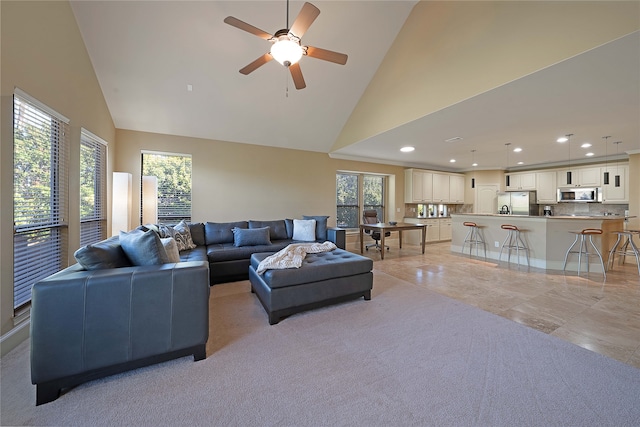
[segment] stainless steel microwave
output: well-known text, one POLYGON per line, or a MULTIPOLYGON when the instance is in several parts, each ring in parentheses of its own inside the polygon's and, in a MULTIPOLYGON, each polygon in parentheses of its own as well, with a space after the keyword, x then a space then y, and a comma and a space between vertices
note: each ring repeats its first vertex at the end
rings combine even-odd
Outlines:
POLYGON ((572 187, 568 188, 558 188, 557 193, 557 202, 574 202, 578 203, 601 202, 601 189, 596 187, 591 188, 572 187))

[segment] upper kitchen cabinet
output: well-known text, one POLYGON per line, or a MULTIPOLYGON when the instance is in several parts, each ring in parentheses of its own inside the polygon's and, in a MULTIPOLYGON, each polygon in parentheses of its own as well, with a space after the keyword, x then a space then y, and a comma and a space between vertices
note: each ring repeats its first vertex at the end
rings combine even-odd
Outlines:
POLYGON ((561 170, 557 172, 557 179, 558 187, 598 187, 602 185, 600 167, 587 167, 585 168, 574 168, 561 170), (566 173, 571 171, 571 183, 567 182, 568 174, 566 173))
POLYGON ((433 173, 433 203, 446 203, 450 201, 450 176, 445 174, 433 173))
POLYGON ((506 175, 505 186, 506 190, 509 191, 532 190, 536 190, 536 172, 525 172, 523 173, 511 173, 506 175))
POLYGON ((621 166, 613 165, 600 168, 602 179, 602 191, 603 189, 602 200, 603 203, 629 203, 629 166, 626 164, 621 166), (605 172, 608 172, 608 185, 605 180, 605 172), (618 186, 616 186, 616 176, 618 176, 618 186))
POLYGON ((433 173, 421 170, 413 169, 405 169, 405 203, 416 203, 431 202, 433 198, 433 173))
POLYGON ((465 201, 465 177, 461 175, 450 175, 450 203, 463 204, 465 201))
POLYGON ((557 177, 555 171, 536 172, 536 195, 538 204, 553 204, 557 203, 557 177))

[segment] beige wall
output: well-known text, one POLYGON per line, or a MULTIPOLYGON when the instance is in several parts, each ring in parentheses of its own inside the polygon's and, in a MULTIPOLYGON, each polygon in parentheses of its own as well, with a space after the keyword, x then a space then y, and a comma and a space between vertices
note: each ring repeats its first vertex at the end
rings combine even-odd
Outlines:
POLYGON ((332 149, 336 150, 391 129, 512 81, 630 33, 639 29, 640 2, 634 1, 514 1, 420 1, 414 8, 343 129, 332 149))
POLYGON ((69 259, 73 259, 72 253, 79 246, 79 150, 80 128, 84 127, 109 143, 108 154, 108 170, 113 163, 115 129, 71 9, 68 2, 48 1, 40 2, 24 1, 16 2, 2 0, 0 4, 1 26, 1 113, 0 208, 0 334, 2 338, 2 355, 28 335, 28 321, 14 326, 13 309, 13 248, 12 244, 13 222, 13 191, 12 98, 15 86, 19 88, 56 111, 70 119, 71 139, 69 190, 70 194, 68 218, 69 228, 69 259))
POLYGON ((133 221, 140 221, 140 155, 143 150, 188 154, 192 155, 193 167, 192 202, 192 220, 220 222, 251 219, 264 220, 287 218, 299 218, 303 215, 329 215, 329 226, 335 226, 336 172, 342 170, 392 175, 389 206, 392 210, 390 217, 401 218, 402 213, 395 213, 396 208, 404 208, 404 172, 402 167, 332 159, 327 154, 312 152, 175 136, 123 130, 117 130, 118 149, 115 166, 116 171, 132 173, 133 179, 133 221))

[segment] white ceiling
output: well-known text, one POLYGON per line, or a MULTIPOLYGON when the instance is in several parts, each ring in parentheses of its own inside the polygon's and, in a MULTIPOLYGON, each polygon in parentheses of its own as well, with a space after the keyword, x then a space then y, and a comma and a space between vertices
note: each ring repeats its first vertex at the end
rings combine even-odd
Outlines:
MULTIPOLYGON (((286 26, 286 1, 73 1, 72 7, 116 128, 329 153, 339 134, 411 10, 416 1, 312 1, 322 12, 303 37, 304 44, 349 54, 345 67, 305 56, 300 62, 307 88, 295 91, 287 70, 273 60, 246 77, 237 71, 269 50, 270 43, 222 22, 229 14, 271 34, 286 26)), ((585 158, 581 143, 591 141, 595 159, 616 153, 615 141, 624 141, 617 148, 619 152, 640 150, 640 31, 384 133, 331 153, 333 157, 368 159, 375 162, 450 170, 471 170, 472 149, 479 169, 503 168, 524 160, 524 167, 585 158), (571 150, 554 142, 558 136, 573 132, 571 150), (398 152, 402 145, 415 145, 416 151, 408 155, 398 152), (507 142, 524 151, 507 155, 507 142), (450 144, 443 141, 456 135, 464 139, 450 144), (605 149, 603 136, 612 135, 605 149)), ((294 1, 290 3, 290 23, 294 19, 304 2, 294 1)))

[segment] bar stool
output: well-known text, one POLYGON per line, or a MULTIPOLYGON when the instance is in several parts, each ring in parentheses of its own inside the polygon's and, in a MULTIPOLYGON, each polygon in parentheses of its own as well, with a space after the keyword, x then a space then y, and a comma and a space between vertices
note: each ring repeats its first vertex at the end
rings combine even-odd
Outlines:
POLYGON ((625 231, 619 231, 615 232, 618 236, 617 240, 609 253, 608 266, 607 264, 608 269, 613 269, 614 259, 616 254, 621 256, 619 263, 620 265, 624 264, 627 255, 634 255, 638 266, 638 272, 640 276, 640 251, 633 241, 633 235, 636 234, 640 235, 640 230, 629 230, 625 231), (626 237, 626 241, 618 248, 624 237, 626 237), (632 249, 628 249, 630 245, 632 249))
POLYGON ((484 252, 484 256, 486 259, 486 246, 484 241, 479 230, 480 226, 473 222, 463 222, 463 226, 469 227, 469 231, 465 237, 463 244, 462 251, 464 254, 464 248, 467 243, 469 244, 469 254, 471 257, 472 246, 476 246, 476 256, 479 256, 479 251, 478 246, 482 245, 484 252))
POLYGON ((602 229, 589 228, 578 231, 571 231, 569 232, 576 235, 574 242, 567 251, 564 262, 563 271, 566 269, 567 260, 570 253, 578 253, 578 267, 577 271, 579 276, 581 268, 581 259, 583 255, 587 257, 587 274, 589 271, 589 256, 597 256, 599 259, 603 270, 603 274, 606 279, 606 272, 602 256, 600 252, 593 242, 593 235, 602 234, 602 229), (588 243, 592 246, 596 253, 597 254, 589 254, 588 243), (580 239, 580 243, 579 250, 575 251, 572 251, 573 247, 578 243, 578 239, 580 239))
POLYGON ((524 250, 528 266, 530 266, 528 248, 523 241, 521 237, 521 230, 517 226, 509 224, 502 224, 501 228, 508 231, 507 237, 505 239, 502 245, 500 252, 499 261, 501 261, 501 257, 502 253, 505 248, 508 250, 508 262, 510 262, 511 251, 515 249, 517 256, 517 261, 519 266, 519 250, 524 250))

